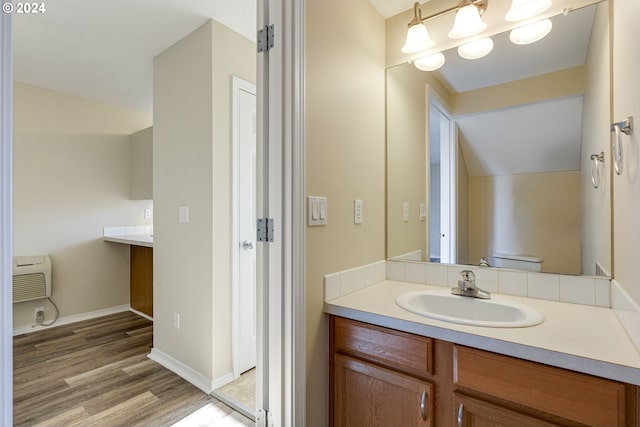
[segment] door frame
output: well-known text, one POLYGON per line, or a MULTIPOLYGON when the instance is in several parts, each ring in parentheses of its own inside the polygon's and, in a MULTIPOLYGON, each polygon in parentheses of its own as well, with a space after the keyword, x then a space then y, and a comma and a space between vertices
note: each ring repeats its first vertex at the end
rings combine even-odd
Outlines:
MULTIPOLYGON (((238 219, 239 211, 239 156, 240 144, 237 126, 239 118, 238 115, 239 102, 238 98, 240 89, 256 96, 256 85, 233 75, 232 80, 232 241, 232 317, 232 356, 233 378, 237 379, 241 373, 239 369, 239 347, 240 333, 239 329, 241 308, 240 305, 240 289, 239 278, 240 266, 239 259, 240 255, 239 234, 239 223, 238 219)), ((256 287, 258 286, 256 277, 256 287)))
POLYGON ((258 333, 257 384, 257 426, 302 426, 306 424, 306 359, 305 226, 304 203, 305 180, 304 109, 304 38, 305 0, 259 0, 257 12, 258 29, 262 29, 267 25, 274 25, 274 46, 266 52, 258 54, 257 93, 258 128, 257 147, 257 176, 265 180, 258 187, 257 217, 274 218, 274 242, 257 244, 258 277, 262 277, 266 286, 259 286, 257 292, 259 329, 258 333))
POLYGON ((0 327, 1 331, 0 372, 0 425, 13 425, 13 359, 12 326, 13 322, 12 289, 13 225, 13 25, 12 14, 0 13, 0 285, 0 327))

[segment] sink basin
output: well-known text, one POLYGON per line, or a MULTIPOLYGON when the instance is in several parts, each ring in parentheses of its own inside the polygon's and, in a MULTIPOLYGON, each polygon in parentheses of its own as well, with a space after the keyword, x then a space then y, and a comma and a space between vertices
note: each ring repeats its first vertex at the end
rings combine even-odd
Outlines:
POLYGON ((396 303, 402 308, 415 314, 438 320, 467 325, 490 327, 497 327, 508 328, 533 326, 544 322, 544 317, 539 311, 528 306, 499 295, 492 295, 491 299, 485 300, 468 297, 459 296, 451 294, 450 289, 431 291, 418 291, 403 293, 396 298, 396 303))

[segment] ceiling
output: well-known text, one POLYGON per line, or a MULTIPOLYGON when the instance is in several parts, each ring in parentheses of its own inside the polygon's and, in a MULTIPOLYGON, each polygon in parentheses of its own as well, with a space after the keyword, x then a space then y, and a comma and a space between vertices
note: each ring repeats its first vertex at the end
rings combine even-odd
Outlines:
POLYGON ((210 19, 218 21, 255 42, 256 28, 256 0, 57 0, 46 3, 46 13, 28 15, 14 14, 14 78, 18 81, 109 103, 148 111, 152 110, 152 81, 154 57, 210 19))

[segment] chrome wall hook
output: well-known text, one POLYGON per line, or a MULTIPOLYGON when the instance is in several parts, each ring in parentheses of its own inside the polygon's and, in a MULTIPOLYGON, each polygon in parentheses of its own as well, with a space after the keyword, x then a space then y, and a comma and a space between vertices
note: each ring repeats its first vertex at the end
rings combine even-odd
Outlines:
POLYGON ((633 116, 630 116, 623 121, 611 124, 610 131, 616 135, 612 142, 612 152, 614 167, 617 175, 621 175, 622 171, 623 151, 622 147, 621 132, 630 136, 633 132, 633 116))

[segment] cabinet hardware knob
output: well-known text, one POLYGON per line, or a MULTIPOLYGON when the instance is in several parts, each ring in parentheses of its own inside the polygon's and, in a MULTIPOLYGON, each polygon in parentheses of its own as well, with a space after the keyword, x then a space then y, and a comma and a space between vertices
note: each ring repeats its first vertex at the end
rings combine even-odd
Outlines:
POLYGON ((427 395, 426 391, 423 391, 422 393, 421 400, 421 404, 420 404, 422 420, 425 421, 427 420, 426 406, 426 401, 427 395))
POLYGON ((464 408, 463 403, 461 403, 458 410, 457 421, 457 423, 458 427, 462 427, 463 417, 464 408))

